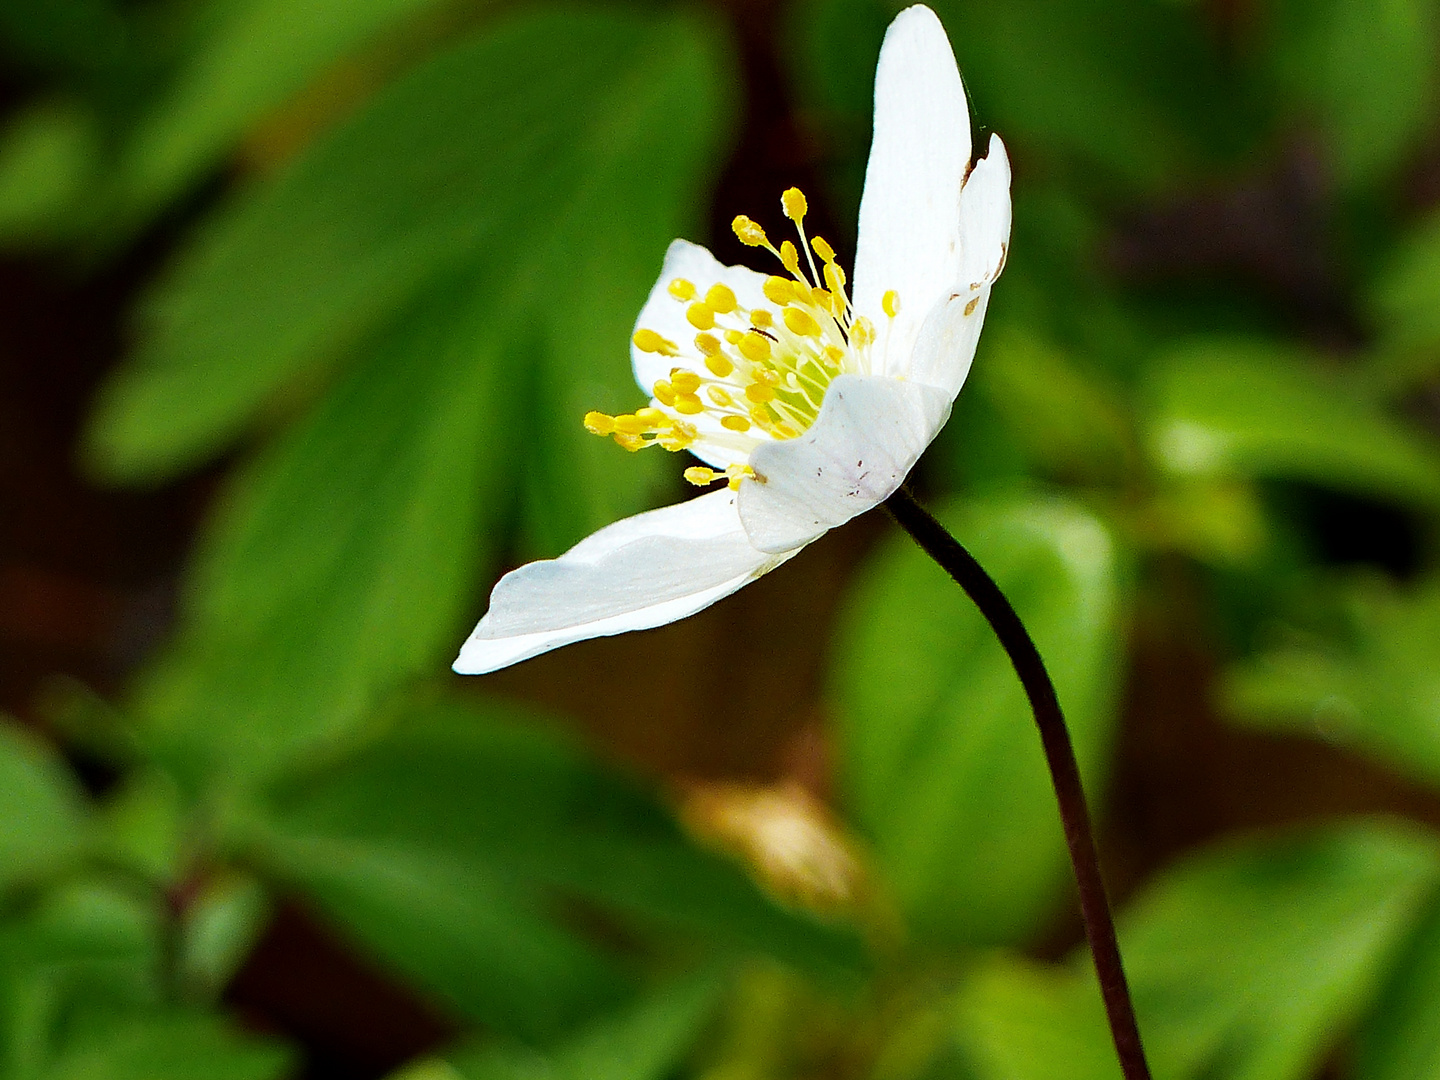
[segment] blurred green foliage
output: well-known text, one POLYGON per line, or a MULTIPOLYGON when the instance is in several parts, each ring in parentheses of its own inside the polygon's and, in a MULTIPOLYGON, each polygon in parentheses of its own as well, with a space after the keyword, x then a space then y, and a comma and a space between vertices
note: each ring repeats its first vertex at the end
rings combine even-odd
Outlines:
MULTIPOLYGON (((301 897, 351 945, 467 1029, 453 1048, 402 1068, 395 1080, 767 1080, 825 1074, 879 1080, 1012 1080, 1116 1076, 1087 964, 1028 959, 1068 897, 1062 838, 1022 695, 989 631, 944 575, 899 539, 882 543, 848 585, 823 694, 838 735, 839 818, 822 832, 861 869, 839 908, 800 903, 752 847, 748 866, 676 811, 674 799, 574 743, 547 717, 455 690, 439 676, 502 565, 558 552, 596 527, 675 493, 675 462, 621 455, 580 428, 582 412, 635 401, 625 341, 669 240, 751 207, 711 206, 746 92, 726 9, 652 3, 590 7, 449 0, 51 0, 0 3, 0 47, 21 90, 0 131, 0 244, 91 272, 165 229, 180 239, 135 311, 134 347, 99 396, 80 455, 109 484, 157 485, 223 457, 231 463, 187 575, 180 627, 113 712, 77 695, 58 740, 119 777, 102 795, 87 795, 60 754, 9 722, 0 727, 0 1080, 265 1080, 294 1074, 294 1048, 243 1033, 219 999, 284 897, 301 897)), ((1183 566, 1207 622, 1224 628, 1217 702, 1236 723, 1342 742, 1427 786, 1440 784, 1440 448, 1418 409, 1440 368, 1440 225, 1413 197, 1415 172, 1435 153, 1440 11, 1434 0, 1263 0, 1244 6, 1161 0, 939 0, 982 127, 1003 133, 1016 163, 1014 246, 966 392, 922 470, 946 521, 1011 595, 1051 665, 1097 803, 1109 773, 1133 611, 1165 605, 1158 581, 1183 566), (1333 565, 1287 509, 1315 492, 1387 505, 1414 526, 1414 565, 1364 571, 1333 565), (1155 274, 1117 239, 1165 235, 1165 215, 1189 200, 1227 261, 1155 274), (1296 255, 1277 217, 1318 215, 1323 315, 1306 321, 1263 271, 1296 255), (1310 170, 1310 208, 1253 195, 1294 167, 1310 170)), ((1440 1079, 1440 854, 1419 826, 1353 819, 1228 840, 1161 870, 1123 910, 1121 938, 1161 1080, 1301 1080, 1325 1064, 1360 1080, 1440 1079)), ((868 140, 873 63, 894 5, 878 0, 795 0, 770 28, 834 221, 854 221, 868 140)))

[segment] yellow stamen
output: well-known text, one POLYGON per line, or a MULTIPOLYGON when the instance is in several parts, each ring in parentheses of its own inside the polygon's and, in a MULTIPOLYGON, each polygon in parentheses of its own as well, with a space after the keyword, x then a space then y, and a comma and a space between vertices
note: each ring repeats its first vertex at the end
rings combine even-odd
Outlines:
POLYGON ((708 333, 702 333, 695 336, 695 345, 702 355, 708 357, 719 353, 721 349, 721 343, 716 337, 708 333))
POLYGON ((820 256, 825 263, 833 263, 835 259, 835 253, 833 248, 821 236, 814 236, 810 241, 812 249, 820 256))
POLYGON ((752 311, 750 316, 752 325, 758 328, 768 328, 774 325, 773 315, 768 310, 757 308, 752 311))
POLYGON ((717 283, 708 290, 705 296, 705 304, 715 312, 721 314, 727 314, 736 310, 737 302, 735 294, 730 288, 723 284, 717 283))
POLYGON ((782 314, 785 324, 792 333, 802 337, 818 337, 821 329, 815 319, 806 312, 796 307, 786 307, 782 314))
POLYGON ((647 445, 645 441, 637 435, 631 435, 619 432, 616 432, 614 436, 615 442, 627 450, 633 452, 639 451, 647 445))
POLYGON ((745 335, 738 344, 739 351, 747 359, 753 362, 766 361, 771 355, 771 344, 770 339, 759 333, 752 332, 745 335))
POLYGON ((721 424, 728 430, 741 433, 748 431, 751 426, 751 422, 744 417, 735 415, 728 415, 721 418, 721 424))
POLYGON ((799 259, 798 252, 794 244, 788 240, 783 242, 779 250, 781 262, 789 272, 795 275, 799 276, 799 259))
POLYGON ((675 393, 670 383, 664 380, 657 380, 652 388, 652 393, 654 397, 667 407, 673 406, 675 398, 675 393))
POLYGON ((768 239, 763 228, 746 215, 739 215, 732 221, 732 228, 739 241, 748 246, 764 246, 768 244, 768 239))
POLYGON ((703 302, 695 302, 688 307, 686 313, 687 320, 698 330, 709 330, 715 326, 715 312, 703 302))
POLYGON ((707 388, 707 394, 713 403, 722 407, 729 407, 734 404, 734 400, 728 392, 722 388, 717 386, 711 386, 707 388))
POLYGON ((771 387, 762 383, 753 383, 745 388, 745 394, 748 400, 757 404, 771 401, 775 396, 775 392, 771 387))
POLYGON ((685 469, 683 474, 686 481, 696 486, 707 486, 715 481, 721 474, 715 473, 712 469, 701 466, 693 466, 685 469))
POLYGON ((887 316, 894 318, 898 313, 900 309, 900 299, 898 293, 894 290, 889 290, 884 293, 882 297, 882 308, 887 316))
POLYGON ((791 302, 795 296, 793 284, 790 279, 772 275, 767 278, 762 288, 765 296, 774 303, 781 306, 791 302))
POLYGON ((697 293, 695 285, 691 282, 682 278, 675 278, 668 284, 668 291, 672 297, 682 302, 693 300, 697 293))
POLYGON ((718 378, 726 378, 734 371, 734 364, 723 354, 718 353, 706 357, 704 363, 708 370, 718 378))
POLYGON ((824 267, 823 274, 826 285, 830 292, 837 295, 841 294, 846 281, 844 273, 837 263, 827 262, 824 267))
POLYGON ((671 385, 677 395, 693 394, 701 384, 701 378, 697 373, 684 369, 676 368, 671 371, 671 385))
POLYGON ((607 414, 597 411, 589 411, 584 417, 583 423, 587 430, 596 435, 609 435, 615 431, 615 418, 607 414))
POLYGON ((851 340, 857 347, 863 347, 874 343, 877 336, 873 323, 865 316, 857 317, 851 327, 851 340))
POLYGON ((698 415, 704 411, 704 404, 696 394, 692 393, 677 394, 674 407, 676 411, 684 415, 698 415))
POLYGON ((808 210, 808 202, 803 193, 796 187, 791 187, 782 194, 781 199, 783 212, 787 218, 798 223, 803 220, 808 210))
POLYGON ((614 427, 616 432, 622 435, 637 436, 644 432, 647 425, 635 414, 622 414, 614 418, 614 427))
POLYGON ((654 407, 645 407, 638 410, 635 414, 636 419, 643 423, 647 429, 664 428, 670 426, 671 420, 667 415, 654 407))
POLYGON ((680 355, 678 346, 653 330, 642 328, 636 330, 632 338, 634 345, 643 352, 672 356, 680 355))

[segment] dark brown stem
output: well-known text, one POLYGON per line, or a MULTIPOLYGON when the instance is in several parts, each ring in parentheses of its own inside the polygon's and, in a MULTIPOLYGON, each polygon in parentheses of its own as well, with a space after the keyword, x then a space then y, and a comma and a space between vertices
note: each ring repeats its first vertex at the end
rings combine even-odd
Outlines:
POLYGON ((1010 659, 1029 699, 1053 782, 1079 894, 1081 912, 1117 1054, 1126 1080, 1149 1080, 1150 1076, 1123 968, 1114 925, 1101 874, 1082 782, 1066 724, 1049 674, 1023 623, 996 583, 965 548, 903 486, 884 504, 896 521, 961 586, 987 619, 1010 659))

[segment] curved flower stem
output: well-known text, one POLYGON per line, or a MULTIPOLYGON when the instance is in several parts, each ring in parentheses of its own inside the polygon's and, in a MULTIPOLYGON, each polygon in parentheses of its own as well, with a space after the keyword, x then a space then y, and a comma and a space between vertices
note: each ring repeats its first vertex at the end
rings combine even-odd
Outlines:
POLYGON ((1100 871, 1089 815, 1074 751, 1053 684, 1036 647, 1021 620, 996 583, 965 548, 903 486, 884 504, 895 520, 961 586, 987 619, 1010 659, 1029 699, 1052 777, 1079 894, 1081 911, 1119 1061, 1126 1080, 1146 1080, 1150 1077, 1121 960, 1116 933, 1100 871))

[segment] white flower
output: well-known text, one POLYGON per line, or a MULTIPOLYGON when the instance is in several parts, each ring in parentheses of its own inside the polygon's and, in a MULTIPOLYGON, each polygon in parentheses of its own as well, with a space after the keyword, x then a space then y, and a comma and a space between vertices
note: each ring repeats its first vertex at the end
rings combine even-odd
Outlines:
POLYGON ((557 559, 530 563, 504 576, 454 666, 459 673, 482 674, 575 641, 662 625, 699 611, 784 562, 813 540, 891 496, 946 421, 973 358, 991 288, 1004 263, 1010 229, 1009 164, 998 136, 973 169, 966 97, 947 37, 934 12, 918 5, 901 12, 885 35, 876 75, 874 134, 860 211, 853 291, 827 243, 805 237, 805 197, 792 188, 782 196, 782 211, 798 228, 800 248, 788 241, 774 248, 759 225, 744 216, 734 222, 739 239, 776 255, 783 277, 721 265, 702 247, 675 240, 637 324, 632 353, 637 381, 653 397, 649 406, 618 418, 591 412, 586 426, 634 450, 653 445, 688 451, 707 464, 686 469, 686 478, 700 485, 728 479, 721 489, 604 527, 557 559))

